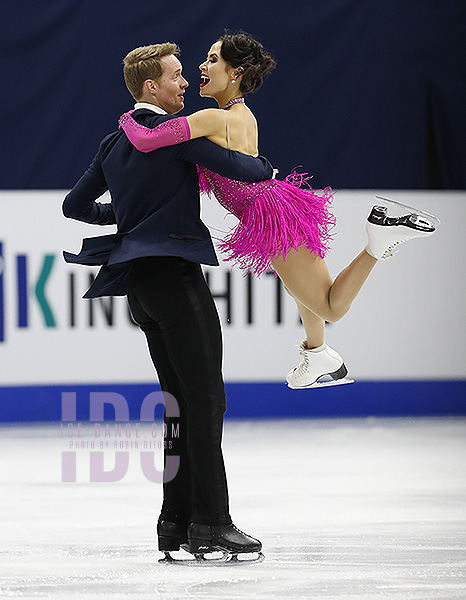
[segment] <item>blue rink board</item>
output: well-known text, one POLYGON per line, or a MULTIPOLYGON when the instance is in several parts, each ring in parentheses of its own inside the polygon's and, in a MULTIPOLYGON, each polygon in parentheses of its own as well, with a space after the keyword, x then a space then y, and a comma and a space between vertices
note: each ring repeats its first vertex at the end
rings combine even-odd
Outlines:
MULTIPOLYGON (((317 418, 378 416, 383 417, 414 416, 437 416, 466 415, 466 380, 447 380, 443 381, 366 381, 323 389, 301 390, 291 390, 283 383, 230 383, 226 385, 228 409, 227 418, 259 419, 264 418, 291 418, 302 417, 317 418)), ((91 384, 83 385, 27 386, 0 387, 0 422, 61 421, 61 392, 76 392, 76 420, 81 421, 89 420, 89 401, 91 392, 112 392, 122 395, 128 403, 130 420, 138 420, 142 402, 149 393, 159 390, 158 386, 147 384, 91 384)), ((113 407, 107 406, 104 415, 105 421, 114 419, 113 407)))

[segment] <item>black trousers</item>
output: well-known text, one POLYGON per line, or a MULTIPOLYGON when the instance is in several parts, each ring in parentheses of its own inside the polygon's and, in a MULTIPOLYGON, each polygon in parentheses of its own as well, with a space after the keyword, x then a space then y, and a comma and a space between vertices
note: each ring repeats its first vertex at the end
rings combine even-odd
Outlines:
MULTIPOLYGON (((230 524, 227 483, 221 447, 224 415, 226 408, 225 390, 222 374, 222 335, 217 310, 199 264, 175 257, 147 257, 133 261, 129 284, 128 301, 134 318, 147 338, 148 348, 163 391, 170 392, 177 400, 180 410, 178 439, 167 436, 167 442, 172 440, 172 447, 165 448, 165 458, 170 455, 180 455, 180 465, 174 480, 164 483, 164 497, 160 518, 185 525, 192 521, 209 525, 230 524)), ((170 433, 173 420, 165 415, 165 423, 170 433)))

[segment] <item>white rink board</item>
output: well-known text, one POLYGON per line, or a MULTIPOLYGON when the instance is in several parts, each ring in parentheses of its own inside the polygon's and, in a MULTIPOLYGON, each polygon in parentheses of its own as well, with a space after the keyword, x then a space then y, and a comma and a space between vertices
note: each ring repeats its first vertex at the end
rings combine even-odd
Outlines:
MULTIPOLYGON (((92 226, 65 219, 61 213, 62 191, 16 191, 0 193, 0 241, 3 245, 4 339, 0 343, 0 386, 16 385, 100 383, 151 383, 155 378, 142 334, 128 319, 125 298, 114 298, 113 325, 107 324, 99 301, 94 301, 94 326, 89 323, 89 301, 80 299, 88 286, 89 268, 65 264, 62 259, 62 249, 79 252, 81 238, 113 232, 116 228, 92 226), (37 298, 35 289, 47 255, 51 269, 42 288, 50 311, 46 326, 44 308, 37 298), (18 291, 18 255, 27 267, 28 293, 18 291), (18 326, 19 298, 26 295, 28 308, 27 326, 18 326), (75 283, 74 323, 71 322, 70 277, 73 272, 75 283)), ((359 380, 466 379, 466 332, 465 317, 466 275, 463 261, 466 254, 466 238, 463 231, 466 220, 466 192, 402 192, 380 191, 341 191, 336 194, 333 208, 338 220, 332 251, 326 260, 334 277, 366 244, 364 221, 373 203, 374 195, 384 195, 422 208, 439 216, 443 225, 432 238, 404 244, 396 257, 377 266, 349 313, 341 322, 328 327, 327 342, 343 355, 353 377, 359 380)), ((282 291, 282 323, 276 323, 277 289, 275 278, 269 275, 253 282, 252 323, 248 323, 247 281, 239 270, 223 265, 219 268, 209 268, 212 293, 225 293, 227 275, 231 270, 231 324, 226 323, 226 298, 217 300, 224 331, 225 351, 224 372, 226 381, 280 381, 297 360, 296 344, 304 337, 293 301, 282 291)), ((215 236, 233 225, 235 220, 212 200, 204 198, 203 217, 215 236)))

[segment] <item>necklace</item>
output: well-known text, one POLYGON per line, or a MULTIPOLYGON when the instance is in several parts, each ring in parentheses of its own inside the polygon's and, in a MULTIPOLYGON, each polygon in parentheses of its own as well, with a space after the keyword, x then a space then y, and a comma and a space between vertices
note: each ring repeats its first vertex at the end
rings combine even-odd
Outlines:
POLYGON ((226 110, 235 104, 240 103, 245 103, 245 101, 244 97, 240 97, 231 100, 225 105, 222 107, 221 108, 222 110, 226 110))

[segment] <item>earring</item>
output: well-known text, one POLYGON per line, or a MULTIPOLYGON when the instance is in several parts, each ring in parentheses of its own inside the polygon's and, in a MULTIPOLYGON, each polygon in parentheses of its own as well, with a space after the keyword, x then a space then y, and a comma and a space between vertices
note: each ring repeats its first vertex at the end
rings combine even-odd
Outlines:
POLYGON ((232 79, 231 82, 231 83, 235 83, 236 81, 236 79, 232 79))

